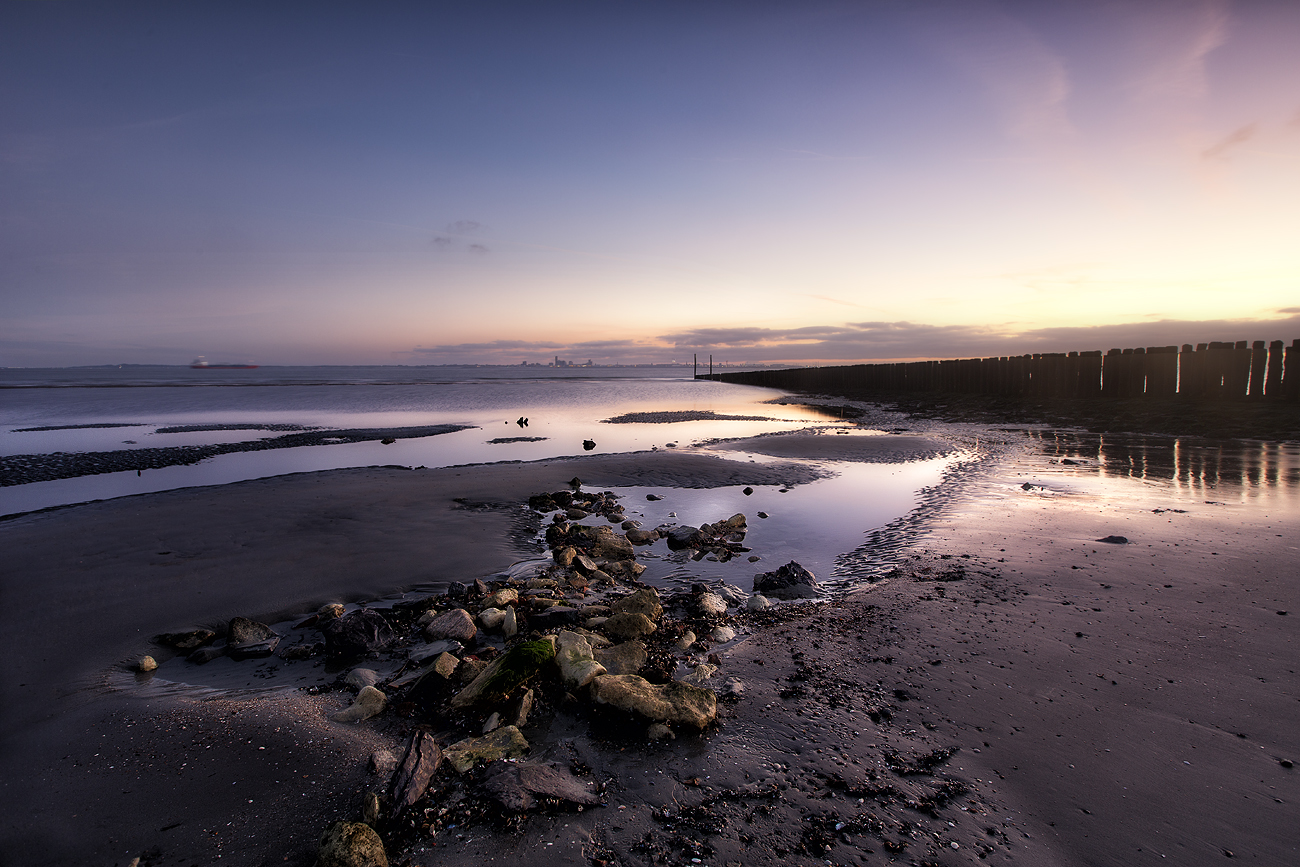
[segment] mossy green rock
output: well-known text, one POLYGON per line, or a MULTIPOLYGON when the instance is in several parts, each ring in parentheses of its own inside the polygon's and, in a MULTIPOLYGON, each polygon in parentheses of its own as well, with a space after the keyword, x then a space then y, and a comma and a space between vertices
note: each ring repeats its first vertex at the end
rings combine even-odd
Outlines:
POLYGON ((556 649, 551 641, 539 640, 520 643, 493 660, 469 685, 452 699, 451 706, 457 709, 465 709, 478 704, 486 704, 500 701, 533 676, 545 665, 554 659, 556 649))
POLYGON ((497 729, 482 737, 463 740, 447 748, 443 754, 446 761, 460 773, 464 773, 481 763, 491 762, 500 759, 521 757, 527 753, 530 745, 516 726, 509 725, 497 729))

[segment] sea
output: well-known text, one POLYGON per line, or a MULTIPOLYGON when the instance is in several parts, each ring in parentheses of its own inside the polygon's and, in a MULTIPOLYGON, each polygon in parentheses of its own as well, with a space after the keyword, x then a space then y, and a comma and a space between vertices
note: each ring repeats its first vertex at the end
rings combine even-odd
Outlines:
MULTIPOLYGON (((9 517, 72 504, 295 473, 368 466, 440 467, 666 449, 690 449, 713 441, 812 428, 866 434, 827 409, 772 401, 790 397, 781 391, 695 378, 690 367, 572 368, 457 366, 260 367, 255 369, 192 369, 187 366, 124 366, 0 370, 0 462, 40 461, 57 455, 119 455, 123 451, 237 443, 284 436, 286 431, 392 430, 435 425, 461 425, 464 429, 433 436, 342 442, 220 454, 189 465, 91 474, 35 482, 0 475, 0 515, 9 517), (670 423, 605 421, 629 413, 691 413, 697 419, 670 423)), ((953 456, 900 464, 838 464, 825 480, 781 490, 760 488, 747 498, 729 490, 677 490, 661 509, 638 496, 637 514, 645 523, 702 523, 728 517, 740 505, 772 516, 763 527, 775 560, 787 555, 826 576, 836 571, 836 558, 861 546, 868 535, 913 513, 954 464, 953 456)), ((731 452, 727 456, 764 462, 775 459, 731 452)))

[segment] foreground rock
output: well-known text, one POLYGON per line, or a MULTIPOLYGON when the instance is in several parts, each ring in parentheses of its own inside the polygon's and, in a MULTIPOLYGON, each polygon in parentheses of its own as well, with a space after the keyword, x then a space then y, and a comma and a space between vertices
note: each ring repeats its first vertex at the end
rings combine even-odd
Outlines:
POLYGON ((340 659, 357 657, 384 649, 392 643, 395 637, 391 628, 383 616, 374 610, 362 609, 328 622, 322 628, 327 653, 331 658, 340 659))
POLYGON ((504 699, 518 687, 537 674, 543 666, 555 657, 555 647, 550 641, 540 640, 524 642, 513 647, 491 663, 463 690, 452 699, 451 707, 457 709, 467 709, 477 705, 495 703, 504 699))
POLYGON ((578 690, 584 688, 596 677, 606 673, 606 667, 596 660, 591 646, 584 636, 570 631, 562 631, 557 638, 556 661, 559 666, 562 681, 569 690, 578 690))
POLYGON ((679 724, 699 730, 708 726, 716 718, 717 702, 715 694, 710 690, 675 681, 657 686, 636 675, 604 675, 594 679, 590 686, 592 699, 598 704, 604 704, 658 722, 679 724))
POLYGON ((617 675, 636 674, 645 666, 648 660, 648 652, 644 643, 637 640, 632 640, 605 648, 595 649, 594 654, 597 661, 605 667, 607 673, 617 675))
POLYGON ((384 693, 372 686, 365 686, 359 692, 354 702, 350 707, 331 715, 330 719, 336 722, 359 722, 373 717, 383 712, 387 705, 387 698, 384 693))
POLYGON ((551 798, 587 806, 599 804, 601 800, 593 782, 580 780, 567 770, 553 765, 534 762, 502 763, 492 769, 485 778, 484 787, 495 800, 508 810, 522 812, 535 807, 538 797, 551 798))
POLYGON ((424 629, 425 638, 430 641, 453 640, 466 644, 470 644, 477 634, 477 629, 472 616, 466 610, 458 608, 439 615, 429 622, 424 629))
POLYGON ((640 638, 654 632, 657 627, 653 620, 643 614, 637 613, 618 613, 609 617, 602 626, 606 634, 616 641, 623 641, 640 638))
POLYGON ((390 789, 390 798, 395 816, 399 815, 423 797, 433 776, 442 762, 444 757, 433 736, 427 729, 420 728, 415 731, 408 742, 404 756, 394 775, 390 789))
POLYGON ((368 825, 358 822, 339 821, 330 826, 321 837, 318 849, 319 867, 387 867, 388 861, 383 842, 377 833, 368 825))
POLYGON ((497 729, 481 737, 466 739, 456 743, 446 749, 444 755, 447 762, 460 773, 466 773, 477 765, 507 758, 516 758, 525 755, 529 748, 529 744, 517 727, 509 725, 497 729))
POLYGON ((644 588, 613 602, 610 606, 611 612, 618 614, 622 613, 643 615, 652 620, 656 620, 661 617, 663 609, 658 592, 653 588, 644 588))
POLYGON ((268 625, 242 617, 235 617, 229 621, 227 631, 227 654, 234 659, 239 660, 271 656, 280 640, 280 636, 271 629, 268 625))
POLYGON ((755 593, 774 598, 786 600, 817 597, 819 593, 818 584, 812 573, 796 562, 792 561, 776 570, 755 576, 753 588, 755 593))

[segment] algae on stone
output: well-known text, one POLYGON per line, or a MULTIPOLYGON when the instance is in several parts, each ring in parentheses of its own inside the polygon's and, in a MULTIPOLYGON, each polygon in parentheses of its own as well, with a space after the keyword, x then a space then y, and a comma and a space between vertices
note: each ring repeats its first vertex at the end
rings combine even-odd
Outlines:
POLYGON ((462 740, 447 748, 443 753, 444 759, 460 773, 465 773, 480 763, 485 763, 506 758, 517 758, 526 754, 530 746, 517 727, 509 725, 497 729, 481 737, 462 740))
POLYGON ((520 643, 493 660, 469 685, 452 699, 451 706, 457 709, 464 709, 480 703, 490 703, 504 699, 519 686, 532 677, 555 656, 555 646, 551 641, 539 640, 520 643))

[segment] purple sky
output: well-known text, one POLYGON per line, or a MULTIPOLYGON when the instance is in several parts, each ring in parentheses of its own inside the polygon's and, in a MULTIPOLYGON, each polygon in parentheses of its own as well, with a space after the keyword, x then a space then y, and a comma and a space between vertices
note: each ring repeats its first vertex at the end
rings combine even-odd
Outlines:
POLYGON ((192 357, 271 364, 548 361, 553 355, 602 362, 688 360, 695 351, 738 362, 966 356, 1300 336, 1300 4, 1292 2, 988 2, 448 4, 411 3, 47 2, 0 6, 0 366, 189 362, 192 357))

